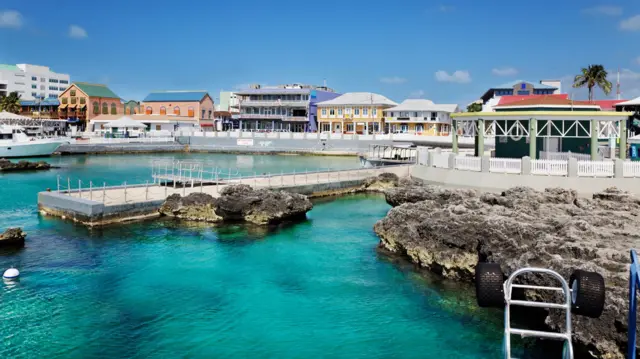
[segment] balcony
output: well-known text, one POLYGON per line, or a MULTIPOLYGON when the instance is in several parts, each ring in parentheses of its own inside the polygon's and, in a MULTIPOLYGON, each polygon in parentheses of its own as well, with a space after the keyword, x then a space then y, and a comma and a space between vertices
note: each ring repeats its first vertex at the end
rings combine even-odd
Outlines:
POLYGON ((253 101, 249 100, 245 100, 240 103, 238 107, 300 107, 304 108, 308 105, 308 101, 301 101, 303 100, 297 101, 269 101, 259 100, 253 101))
POLYGON ((410 122, 413 123, 439 123, 446 124, 450 123, 450 120, 440 119, 442 118, 428 117, 385 117, 385 122, 390 123, 395 123, 393 122, 402 123, 410 122))
POLYGON ((294 122, 307 122, 308 120, 307 116, 296 116, 276 115, 254 114, 234 114, 232 119, 243 120, 274 120, 294 122))

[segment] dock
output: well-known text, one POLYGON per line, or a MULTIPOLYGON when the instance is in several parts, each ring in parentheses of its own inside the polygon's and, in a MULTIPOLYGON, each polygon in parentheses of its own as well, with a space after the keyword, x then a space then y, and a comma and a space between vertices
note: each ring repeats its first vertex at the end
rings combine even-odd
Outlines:
POLYGON ((41 214, 59 217, 92 227, 155 217, 159 215, 158 210, 167 197, 173 194, 188 195, 192 193, 205 193, 218 198, 220 193, 226 186, 236 184, 245 184, 257 189, 264 188, 275 189, 317 197, 347 193, 361 187, 365 179, 386 172, 394 173, 401 177, 411 174, 412 165, 402 165, 374 168, 368 168, 345 170, 332 170, 258 174, 243 176, 230 170, 224 172, 217 169, 205 170, 203 166, 192 163, 173 164, 171 172, 168 165, 163 173, 161 165, 156 166, 152 172, 152 182, 132 185, 127 183, 117 186, 99 186, 92 183, 59 180, 57 189, 38 193, 38 207, 41 214))

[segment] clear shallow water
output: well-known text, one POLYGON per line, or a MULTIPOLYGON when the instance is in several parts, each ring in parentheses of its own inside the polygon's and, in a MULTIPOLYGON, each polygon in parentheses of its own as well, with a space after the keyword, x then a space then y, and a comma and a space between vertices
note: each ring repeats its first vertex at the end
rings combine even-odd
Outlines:
MULTIPOLYGON (((21 225, 29 232, 25 250, 0 252, 0 269, 14 265, 22 271, 21 281, 13 287, 4 285, 0 291, 1 358, 326 358, 500 358, 501 328, 493 315, 477 309, 468 293, 457 287, 430 279, 378 255, 375 250, 378 240, 372 230, 373 224, 385 215, 390 207, 378 196, 355 196, 317 203, 305 222, 269 231, 240 226, 217 228, 166 221, 153 221, 91 230, 56 219, 38 216, 36 208, 36 191, 54 186, 56 175, 114 181, 143 181, 149 178, 148 160, 164 156, 97 156, 51 158, 66 168, 49 172, 0 175, 0 228, 21 225)), ((357 168, 357 158, 241 156, 240 161, 251 161, 256 171, 304 169, 316 167, 357 168)), ((202 155, 220 162, 239 163, 236 155, 202 155)))

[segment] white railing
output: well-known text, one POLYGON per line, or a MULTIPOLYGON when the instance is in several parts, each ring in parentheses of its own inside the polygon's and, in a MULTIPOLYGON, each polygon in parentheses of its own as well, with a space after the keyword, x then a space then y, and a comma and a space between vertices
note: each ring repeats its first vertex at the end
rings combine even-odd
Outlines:
POLYGON ((578 161, 578 165, 577 176, 582 177, 614 177, 614 162, 609 160, 604 161, 578 161))
POLYGON ((522 159, 500 158, 490 158, 489 163, 489 172, 501 173, 522 174, 522 159))
POLYGON ((434 153, 433 156, 433 167, 440 168, 449 168, 449 153, 434 153))
POLYGON ((623 177, 640 177, 640 161, 625 161, 623 164, 623 177))
POLYGON ((588 161, 591 159, 590 155, 586 154, 567 152, 558 152, 540 151, 540 158, 544 160, 567 160, 570 158, 576 158, 577 160, 588 161))
POLYGON ((463 156, 456 156, 455 161, 455 169, 462 170, 477 171, 481 171, 481 157, 463 156))
POLYGON ((531 160, 531 174, 536 175, 561 176, 568 176, 568 161, 558 160, 531 160))
POLYGON ((171 143, 175 142, 175 138, 171 137, 153 137, 131 138, 95 138, 93 137, 89 139, 89 144, 117 144, 140 143, 171 143))

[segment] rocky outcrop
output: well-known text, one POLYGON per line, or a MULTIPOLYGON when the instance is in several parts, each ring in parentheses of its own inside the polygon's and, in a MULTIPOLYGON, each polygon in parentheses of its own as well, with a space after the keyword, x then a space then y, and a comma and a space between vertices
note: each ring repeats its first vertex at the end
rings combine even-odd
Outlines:
MULTIPOLYGON (((381 239, 380 246, 389 251, 408 256, 413 262, 445 277, 463 281, 472 281, 477 261, 498 262, 507 276, 518 268, 530 266, 554 269, 568 279, 574 268, 595 271, 604 276, 607 288, 605 310, 599 319, 573 316, 574 341, 587 347, 598 358, 624 358, 628 307, 629 248, 640 248, 640 199, 613 188, 595 195, 590 199, 578 197, 575 191, 563 189, 550 189, 540 192, 527 188, 516 187, 499 194, 426 186, 422 188, 410 187, 387 190, 387 201, 395 207, 373 227, 381 239)), ((555 330, 564 326, 563 313, 551 311, 546 319, 546 324, 555 330)), ((531 276, 528 280, 530 284, 549 285, 544 278, 531 276)), ((553 300, 553 293, 535 293, 537 299, 553 300)))
POLYGON ((5 159, 0 159, 0 172, 12 172, 25 171, 44 170, 48 170, 56 167, 52 167, 52 166, 46 162, 42 161, 34 162, 25 161, 23 160, 15 163, 5 159))
POLYGON ((312 209, 312 204, 306 196, 282 191, 273 191, 265 189, 253 190, 249 185, 234 185, 223 188, 219 198, 214 198, 208 194, 198 193, 193 193, 185 197, 176 194, 169 196, 160 208, 160 213, 164 215, 189 220, 215 223, 244 221, 260 225, 273 224, 304 217, 308 211, 312 209))
POLYGON ((5 248, 9 247, 18 248, 24 247, 25 242, 26 234, 21 228, 8 228, 4 233, 0 234, 0 247, 5 248))

